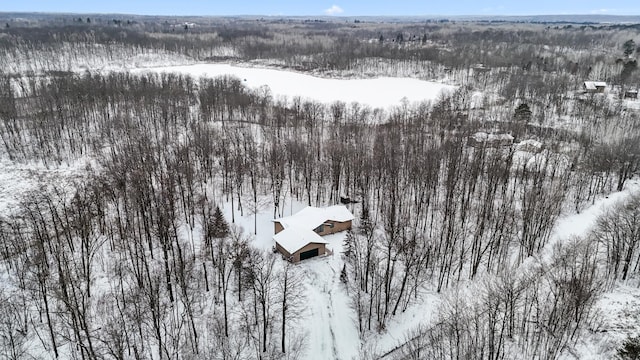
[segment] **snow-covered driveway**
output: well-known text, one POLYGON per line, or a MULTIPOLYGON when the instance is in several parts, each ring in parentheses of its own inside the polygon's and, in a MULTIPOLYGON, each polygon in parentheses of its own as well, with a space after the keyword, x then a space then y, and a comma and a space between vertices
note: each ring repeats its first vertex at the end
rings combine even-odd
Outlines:
POLYGON ((346 359, 358 359, 360 347, 360 340, 356 323, 356 315, 351 305, 345 286, 340 280, 340 273, 344 263, 341 257, 342 245, 346 233, 340 233, 324 237, 331 243, 327 247, 334 251, 334 255, 303 261, 299 266, 304 274, 308 311, 304 316, 301 328, 306 329, 308 335, 307 351, 304 359, 346 359))

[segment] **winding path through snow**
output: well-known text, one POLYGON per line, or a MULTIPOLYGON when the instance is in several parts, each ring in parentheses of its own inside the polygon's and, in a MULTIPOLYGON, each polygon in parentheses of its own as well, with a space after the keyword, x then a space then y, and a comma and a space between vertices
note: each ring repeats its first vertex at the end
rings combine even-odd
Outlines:
POLYGON ((629 180, 626 184, 624 190, 612 193, 604 198, 598 200, 591 206, 585 209, 580 213, 567 215, 558 219, 553 231, 552 237, 540 253, 541 258, 549 257, 553 249, 554 245, 560 241, 564 241, 574 236, 583 236, 589 233, 595 224, 599 216, 619 202, 627 198, 632 194, 640 191, 640 183, 636 180, 629 180))

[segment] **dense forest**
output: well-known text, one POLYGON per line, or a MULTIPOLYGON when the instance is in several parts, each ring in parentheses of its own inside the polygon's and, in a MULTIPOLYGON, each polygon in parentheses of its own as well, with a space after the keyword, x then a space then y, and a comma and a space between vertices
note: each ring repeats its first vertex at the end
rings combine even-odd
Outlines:
MULTIPOLYGON (((640 195, 628 189, 640 170, 640 108, 624 95, 640 86, 638 25, 558 24, 467 22, 352 22, 299 19, 195 19, 196 26, 170 19, 53 16, 35 20, 8 20, 0 33, 0 156, 9 163, 53 169, 80 163, 78 175, 33 190, 0 215, 0 350, 1 358, 149 359, 305 359, 305 340, 298 319, 304 311, 305 295, 295 290, 305 281, 298 268, 251 245, 258 228, 236 226, 236 218, 267 212, 278 218, 291 200, 324 207, 348 196, 358 201, 350 207, 358 219, 345 239, 341 280, 350 299, 361 340, 360 358, 514 359, 519 358, 556 359, 571 353, 580 339, 598 326, 597 300, 620 284, 640 280, 640 195), (174 74, 132 73, 126 70, 130 58, 150 65, 227 61, 308 72, 325 77, 409 76, 427 80, 449 78, 458 88, 433 102, 405 103, 389 110, 353 103, 321 103, 306 98, 275 98, 268 89, 250 89, 237 77, 197 78, 174 74), (375 353, 368 339, 386 331, 390 320, 421 302, 426 293, 440 296, 433 322, 407 334, 406 343, 385 354, 375 353), (588 235, 560 239, 552 235, 560 217, 581 212, 612 193, 626 190, 631 194, 601 215, 588 235), (611 89, 605 94, 583 92, 585 80, 607 81, 611 89), (483 135, 508 135, 508 144, 485 141, 483 135)), ((631 358, 640 341, 631 332, 626 340, 610 345, 609 355, 631 358)))

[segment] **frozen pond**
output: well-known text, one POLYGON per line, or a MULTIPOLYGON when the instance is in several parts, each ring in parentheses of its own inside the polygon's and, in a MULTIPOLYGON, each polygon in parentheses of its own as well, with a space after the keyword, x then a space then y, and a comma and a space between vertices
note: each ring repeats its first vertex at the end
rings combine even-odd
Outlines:
POLYGON ((203 77, 216 77, 224 75, 232 75, 241 79, 245 85, 251 88, 256 88, 266 85, 270 88, 273 96, 286 96, 290 98, 298 96, 326 103, 341 101, 348 103, 357 102, 374 107, 386 108, 392 106, 399 105, 404 97, 410 102, 438 99, 442 91, 454 90, 455 86, 409 78, 342 79, 327 79, 290 71, 236 66, 228 64, 198 64, 194 65, 143 68, 132 70, 136 72, 171 72, 191 75, 196 78, 203 77))

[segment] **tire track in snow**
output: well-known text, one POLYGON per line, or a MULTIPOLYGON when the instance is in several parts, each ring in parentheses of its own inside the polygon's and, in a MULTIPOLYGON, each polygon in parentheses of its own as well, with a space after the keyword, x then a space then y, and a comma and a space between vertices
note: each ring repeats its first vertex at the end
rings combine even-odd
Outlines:
POLYGON ((332 291, 335 286, 336 272, 332 266, 331 268, 333 276, 333 281, 330 288, 327 293, 328 297, 327 312, 329 319, 329 329, 331 336, 332 351, 335 359, 338 359, 338 350, 336 346, 336 338, 335 333, 333 328, 334 326, 334 318, 333 320, 334 309, 332 291))
POLYGON ((324 258, 312 260, 302 265, 304 269, 309 307, 309 317, 305 319, 310 342, 305 359, 350 359, 357 355, 359 348, 359 339, 356 329, 355 334, 356 343, 349 341, 352 336, 347 336, 343 338, 349 327, 354 326, 350 316, 344 316, 344 309, 349 309, 348 298, 345 294, 343 299, 338 295, 342 290, 336 266, 341 265, 342 261, 335 258, 324 258))

